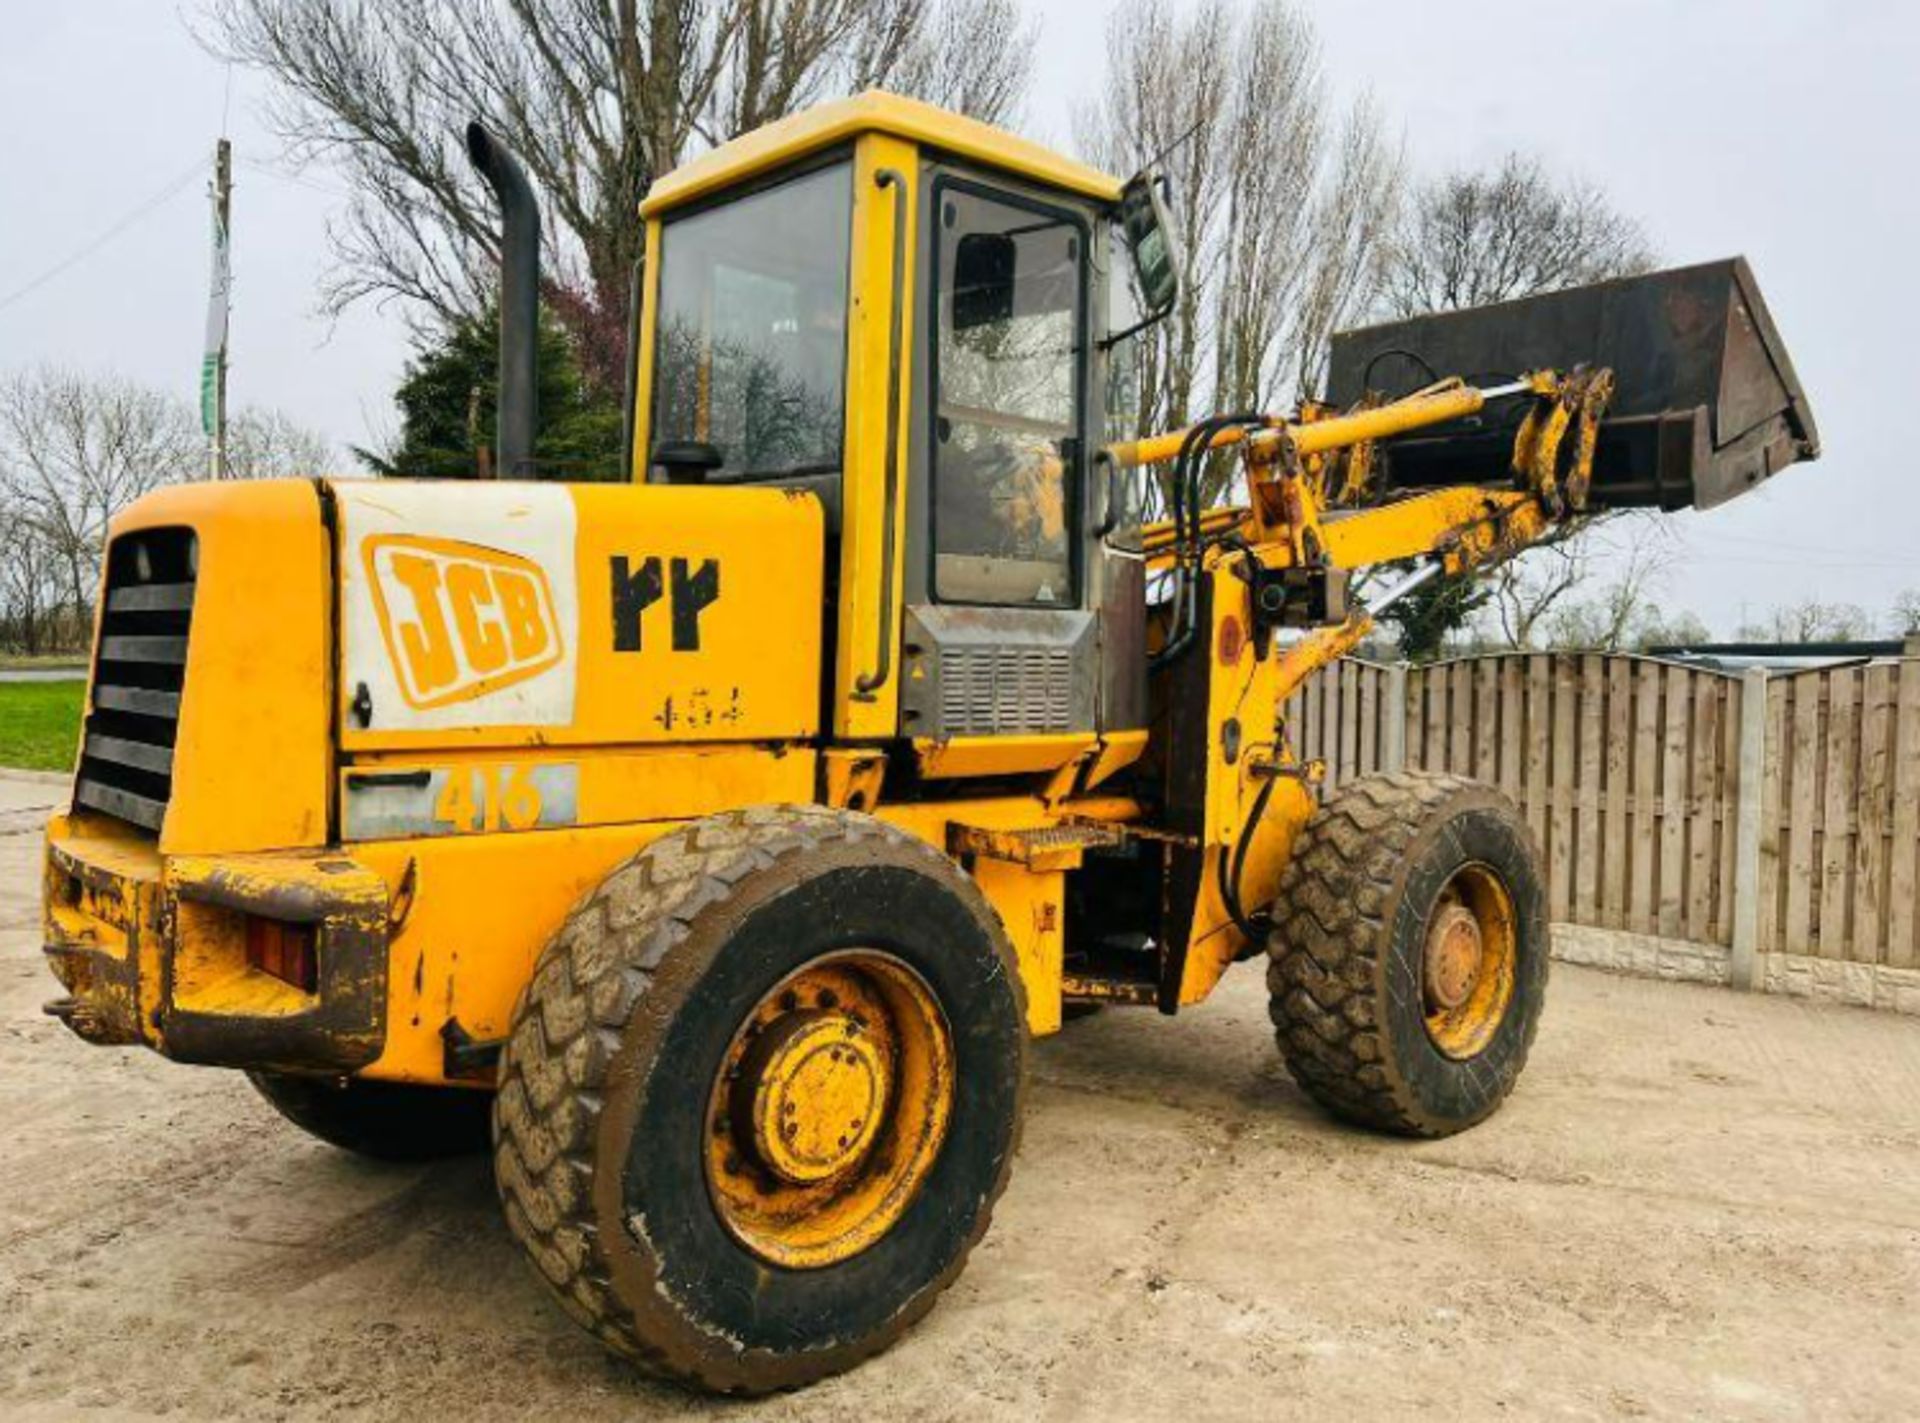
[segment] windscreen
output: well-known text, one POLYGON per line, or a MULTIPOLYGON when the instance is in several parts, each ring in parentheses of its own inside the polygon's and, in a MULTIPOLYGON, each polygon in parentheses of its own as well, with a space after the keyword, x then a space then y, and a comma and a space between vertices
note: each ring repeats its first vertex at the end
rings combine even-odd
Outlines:
POLYGON ((844 163, 666 223, 663 231, 654 355, 652 440, 656 449, 665 443, 696 442, 712 446, 721 460, 709 479, 743 480, 836 470, 841 460, 851 224, 851 171, 844 163))

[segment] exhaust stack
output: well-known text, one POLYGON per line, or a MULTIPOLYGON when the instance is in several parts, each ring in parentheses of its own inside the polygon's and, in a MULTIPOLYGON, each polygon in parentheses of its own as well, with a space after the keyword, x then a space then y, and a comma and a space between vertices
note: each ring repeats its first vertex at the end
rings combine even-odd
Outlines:
POLYGON ((536 200, 522 167, 502 143, 477 120, 467 125, 466 142, 469 159, 494 192, 501 210, 498 391, 496 407, 495 477, 534 477, 533 448, 537 417, 538 300, 540 224, 536 200))
MULTIPOLYGON (((1328 395, 1336 404, 1351 404, 1370 388, 1391 396, 1405 395, 1439 376, 1456 375, 1481 383, 1535 369, 1604 366, 1615 372, 1615 395, 1599 433, 1590 498, 1593 508, 1708 508, 1738 496, 1791 464, 1819 457, 1819 442, 1810 407, 1746 260, 1735 258, 1477 308, 1433 315, 1336 335, 1332 345, 1328 395)), ((1383 448, 1388 487, 1411 490, 1473 481, 1504 465, 1514 431, 1482 418, 1392 441, 1383 448)))

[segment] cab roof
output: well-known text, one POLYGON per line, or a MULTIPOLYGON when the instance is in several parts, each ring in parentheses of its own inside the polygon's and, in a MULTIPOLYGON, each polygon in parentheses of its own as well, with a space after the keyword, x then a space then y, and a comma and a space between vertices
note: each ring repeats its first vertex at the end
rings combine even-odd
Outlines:
POLYGON ((1118 200, 1122 181, 1008 132, 919 101, 876 89, 855 96, 823 104, 747 133, 683 165, 654 182, 641 206, 642 217, 652 218, 680 205, 747 181, 807 155, 868 133, 883 133, 976 162, 1037 183, 1103 201, 1118 200))

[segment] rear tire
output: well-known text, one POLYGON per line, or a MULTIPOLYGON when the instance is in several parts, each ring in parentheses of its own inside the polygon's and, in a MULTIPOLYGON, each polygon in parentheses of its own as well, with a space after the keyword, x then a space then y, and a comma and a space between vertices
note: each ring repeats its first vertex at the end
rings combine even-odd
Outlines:
POLYGON ((1399 1135, 1439 1138, 1462 1130, 1489 1116, 1513 1089, 1537 1030, 1548 975, 1549 939, 1538 853, 1527 825, 1509 799, 1485 785, 1450 775, 1403 773, 1368 777, 1344 785, 1323 804, 1301 833, 1282 878, 1269 945, 1270 1012, 1289 1071, 1304 1090, 1338 1118, 1399 1135))
POLYGON ((486 1151, 491 1095, 474 1089, 429 1087, 372 1080, 323 1078, 250 1070, 247 1078, 280 1115, 313 1136, 334 1146, 369 1158, 399 1162, 422 1161, 486 1151))
POLYGON ((571 915, 538 961, 504 1049, 495 1115, 496 1174, 509 1226, 567 1312, 608 1346, 654 1374, 718 1392, 749 1394, 800 1386, 856 1365, 902 1336, 958 1274, 1008 1179, 1024 1083, 1025 1008, 1012 950, 997 918, 974 884, 936 849, 864 815, 809 806, 759 808, 712 817, 665 836, 609 876, 571 915), (913 1034, 930 1022, 938 1049, 914 1068, 913 1034))

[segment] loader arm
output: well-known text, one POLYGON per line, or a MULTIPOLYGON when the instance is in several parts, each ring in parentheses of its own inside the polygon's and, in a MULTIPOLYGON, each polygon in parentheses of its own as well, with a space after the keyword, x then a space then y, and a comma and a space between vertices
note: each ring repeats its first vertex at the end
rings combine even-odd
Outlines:
POLYGON ((1163 923, 1169 950, 1158 993, 1163 1012, 1204 998, 1229 964, 1264 937, 1248 906, 1270 902, 1293 841, 1313 812, 1322 767, 1297 755, 1283 709, 1312 675, 1354 649, 1390 602, 1435 573, 1462 574, 1497 564, 1586 515, 1598 431, 1613 387, 1609 371, 1582 367, 1566 374, 1546 369, 1491 388, 1447 379, 1398 400, 1365 399, 1345 413, 1310 403, 1289 421, 1257 416, 1203 422, 1187 430, 1112 447, 1107 456, 1121 470, 1172 460, 1168 488, 1176 517, 1144 530, 1142 548, 1150 572, 1173 586, 1151 615, 1150 645, 1164 774, 1157 818, 1186 844, 1171 852, 1163 923), (1477 482, 1401 494, 1381 493, 1376 480, 1382 442, 1441 429, 1472 429, 1491 409, 1513 428, 1503 460, 1471 473, 1477 482), (1199 507, 1200 478, 1210 452, 1231 448, 1238 452, 1246 504, 1211 511, 1199 507), (1347 595, 1355 573, 1411 561, 1423 565, 1364 607, 1347 595))
MULTIPOLYGON (((1151 572, 1173 575, 1186 595, 1208 562, 1224 558, 1253 588, 1252 619, 1256 636, 1278 627, 1314 628, 1279 661, 1282 701, 1315 669, 1339 658, 1366 636, 1383 604, 1349 610, 1346 589, 1351 574, 1382 565, 1431 558, 1418 580, 1440 571, 1456 575, 1502 562, 1586 513, 1599 427, 1613 389, 1610 371, 1581 369, 1568 374, 1545 370, 1493 388, 1448 379, 1397 401, 1370 402, 1338 415, 1311 403, 1289 422, 1260 419, 1205 423, 1187 430, 1113 446, 1107 454, 1121 469, 1174 461, 1173 495, 1181 517, 1148 526, 1142 542, 1151 572), (1514 434, 1506 465, 1486 470, 1484 480, 1379 501, 1371 476, 1380 441, 1476 418, 1501 401, 1514 403, 1514 434), (1227 509, 1197 510, 1192 496, 1206 454, 1237 448, 1249 502, 1227 509)), ((1162 640, 1160 657, 1166 661, 1193 635, 1176 614, 1162 640)), ((1176 600, 1184 610, 1193 607, 1191 596, 1176 600)))

